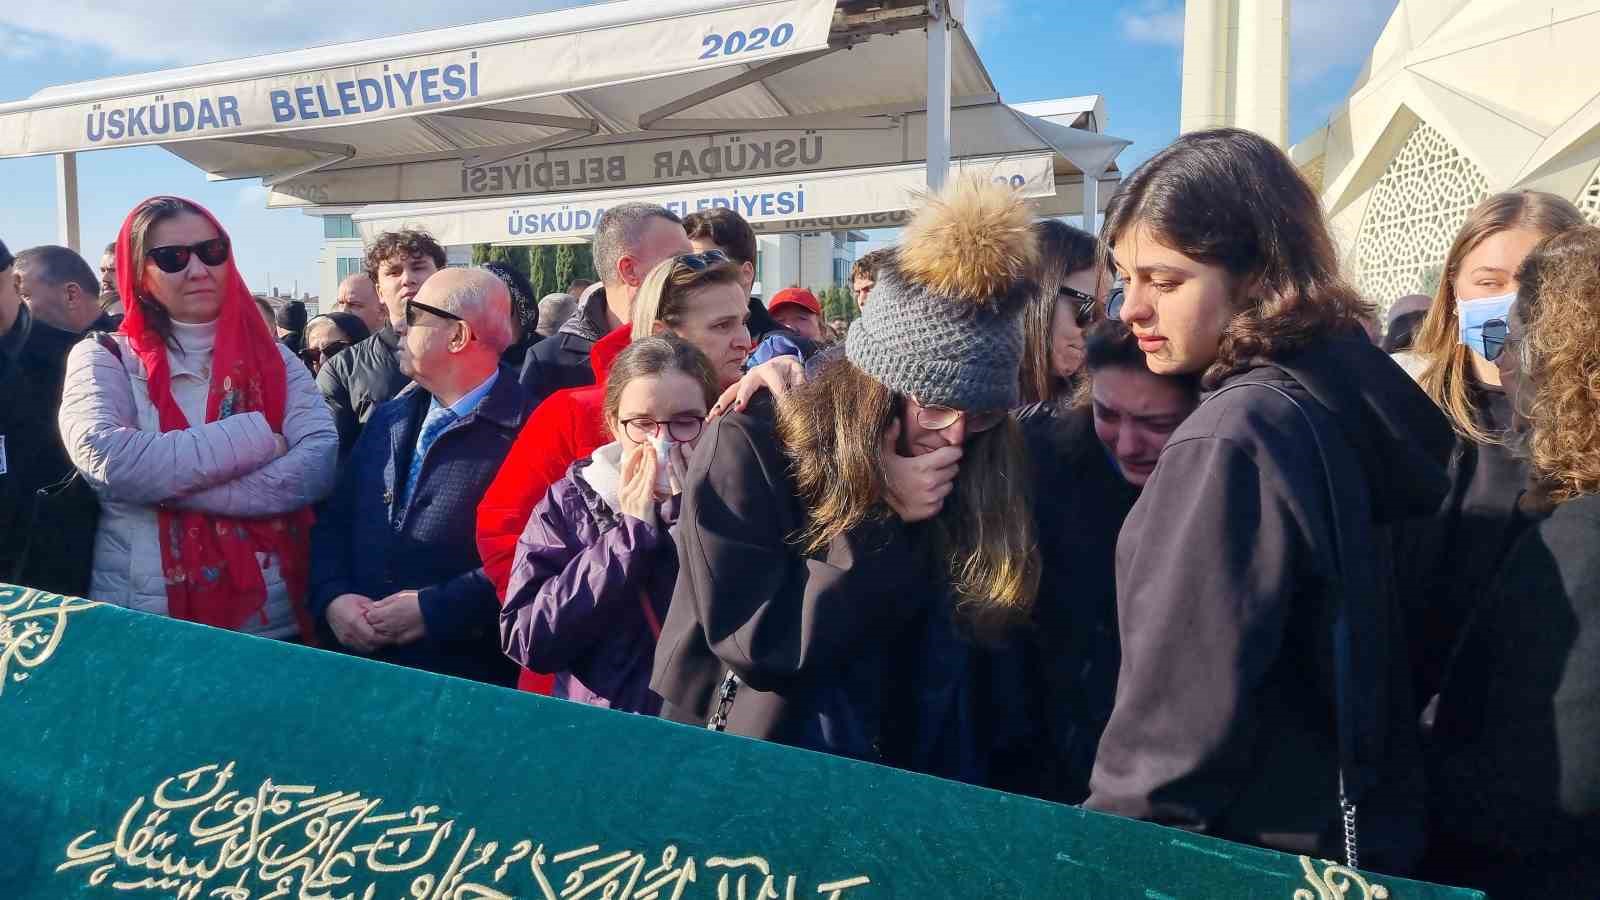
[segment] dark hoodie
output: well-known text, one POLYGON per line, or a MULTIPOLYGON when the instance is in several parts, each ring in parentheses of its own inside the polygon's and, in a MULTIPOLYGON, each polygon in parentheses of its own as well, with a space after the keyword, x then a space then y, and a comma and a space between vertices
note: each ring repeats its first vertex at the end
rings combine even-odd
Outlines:
POLYGON ((1116 704, 1099 747, 1087 806, 1291 852, 1343 858, 1333 643, 1335 616, 1342 597, 1350 612, 1356 748, 1349 774, 1352 792, 1362 798, 1359 828, 1363 865, 1398 874, 1414 869, 1422 847, 1423 789, 1403 628, 1393 593, 1389 525, 1436 508, 1447 486, 1444 468, 1452 436, 1443 416, 1400 368, 1365 340, 1331 338, 1229 377, 1221 387, 1256 381, 1286 390, 1312 417, 1327 453, 1343 536, 1343 565, 1336 564, 1330 492, 1315 437, 1293 402, 1267 388, 1241 388, 1209 399, 1174 433, 1120 536, 1117 554, 1118 613, 1122 652, 1116 704))

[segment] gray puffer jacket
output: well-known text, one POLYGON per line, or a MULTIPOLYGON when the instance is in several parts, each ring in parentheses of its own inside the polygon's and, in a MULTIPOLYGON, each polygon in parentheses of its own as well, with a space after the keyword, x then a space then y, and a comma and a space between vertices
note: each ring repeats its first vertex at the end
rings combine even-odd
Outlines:
MULTIPOLYGON (((95 542, 90 599, 161 615, 168 615, 166 585, 162 570, 157 509, 162 504, 247 519, 279 515, 313 504, 331 491, 335 475, 338 439, 330 413, 308 370, 288 349, 278 345, 287 373, 287 400, 282 433, 290 449, 280 457, 273 432, 262 413, 253 411, 180 430, 161 433, 144 369, 125 336, 117 334, 121 360, 91 339, 78 343, 69 356, 59 421, 63 442, 73 462, 100 496, 102 512, 95 542)), ((168 350, 172 395, 190 423, 204 422, 215 326, 173 324, 181 353, 168 350)), ((263 636, 286 637, 296 633, 295 621, 277 560, 258 552, 268 592, 265 621, 254 617, 243 629, 263 636)))

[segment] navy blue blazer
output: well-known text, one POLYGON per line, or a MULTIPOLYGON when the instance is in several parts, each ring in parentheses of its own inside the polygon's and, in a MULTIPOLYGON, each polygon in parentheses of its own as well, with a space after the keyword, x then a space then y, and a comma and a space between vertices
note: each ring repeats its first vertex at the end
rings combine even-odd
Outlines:
POLYGON ((495 684, 515 684, 517 669, 500 651, 498 629, 499 605, 494 587, 482 570, 475 538, 476 508, 509 451, 533 405, 514 372, 503 366, 495 383, 474 412, 448 426, 431 447, 406 504, 398 502, 421 424, 433 397, 415 383, 375 410, 342 468, 337 487, 320 512, 312 537, 310 606, 327 638, 326 607, 339 595, 351 592, 377 600, 401 590, 417 590, 427 635, 413 645, 384 648, 375 659, 495 684))

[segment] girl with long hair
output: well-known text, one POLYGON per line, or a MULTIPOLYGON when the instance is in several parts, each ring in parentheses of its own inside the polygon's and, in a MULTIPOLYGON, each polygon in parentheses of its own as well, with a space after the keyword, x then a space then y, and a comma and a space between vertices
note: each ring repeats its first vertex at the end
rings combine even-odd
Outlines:
POLYGON ((691 344, 672 336, 651 336, 632 342, 612 363, 604 390, 603 418, 614 440, 572 465, 567 476, 554 484, 535 510, 521 536, 501 618, 502 646, 509 658, 526 668, 555 676, 553 696, 631 712, 656 714, 660 701, 647 686, 656 643, 673 591, 679 564, 670 528, 677 522, 685 459, 698 441, 719 383, 708 359, 691 344))
POLYGON ((306 605, 311 507, 333 487, 338 440, 330 413, 306 367, 270 333, 235 265, 232 243, 216 218, 191 200, 156 196, 137 205, 122 225, 116 246, 116 274, 128 312, 109 347, 93 340, 81 342, 70 354, 60 416, 61 436, 70 456, 102 500, 90 592, 94 600, 270 637, 312 639, 306 605))
POLYGON ((1037 238, 1038 258, 1035 279, 1038 290, 1023 313, 1025 349, 1021 364, 1022 398, 1024 404, 1045 403, 1056 407, 1070 401, 1080 383, 1085 351, 1085 332, 1092 323, 1100 319, 1111 278, 1101 244, 1095 236, 1054 219, 1036 222, 1032 227, 1037 238))
POLYGON ((991 778, 1004 739, 1018 731, 1005 706, 1023 693, 995 688, 1007 677, 1006 643, 1028 620, 1040 573, 1030 516, 1016 514, 1028 500, 1021 432, 1006 412, 1017 404, 1022 309, 1028 295, 1034 243, 1025 202, 1003 186, 957 182, 913 220, 892 264, 880 271, 864 316, 853 326, 844 353, 776 408, 767 396, 712 423, 691 465, 679 538, 683 568, 658 646, 652 687, 664 700, 664 717, 979 783, 991 778), (890 482, 888 460, 908 457, 923 464, 913 482, 890 482))
POLYGON ((1483 889, 1495 898, 1575 897, 1592 893, 1600 868, 1594 849, 1600 834, 1600 643, 1600 573, 1594 558, 1600 535, 1600 228, 1583 226, 1564 230, 1540 243, 1519 267, 1517 299, 1506 320, 1488 326, 1489 348, 1517 417, 1526 417, 1525 445, 1532 469, 1531 486, 1518 503, 1518 514, 1535 524, 1521 535, 1466 620, 1441 687, 1429 748, 1433 824, 1426 876, 1483 889))
POLYGON ((1388 872, 1413 868, 1422 847, 1420 762, 1406 656, 1389 567, 1387 525, 1434 509, 1444 491, 1449 428, 1425 394, 1363 334, 1364 305, 1342 277, 1318 199, 1281 150, 1252 132, 1222 129, 1186 134, 1140 167, 1110 200, 1103 233, 1126 287, 1121 312, 1154 374, 1197 375, 1211 395, 1172 433, 1122 530, 1117 548, 1116 591, 1122 657, 1115 704, 1098 749, 1086 806, 1297 853, 1351 859, 1388 872))
POLYGON ((1404 524, 1397 532, 1397 556, 1416 676, 1415 699, 1423 707, 1438 689, 1443 667, 1463 620, 1523 526, 1514 510, 1528 474, 1527 464, 1508 448, 1512 414, 1497 368, 1487 357, 1484 325, 1504 320, 1518 289, 1517 270, 1534 246, 1546 237, 1584 224, 1580 213, 1570 202, 1549 193, 1519 191, 1492 195, 1474 207, 1451 245, 1436 294, 1416 335, 1410 365, 1419 369, 1418 382, 1450 420, 1457 436, 1449 467, 1451 487, 1439 509, 1431 515, 1404 524))

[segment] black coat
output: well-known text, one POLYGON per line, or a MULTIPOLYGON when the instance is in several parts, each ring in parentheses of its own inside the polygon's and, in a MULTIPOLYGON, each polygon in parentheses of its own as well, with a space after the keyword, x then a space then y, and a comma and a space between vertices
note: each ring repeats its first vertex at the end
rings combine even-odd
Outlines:
POLYGON ((1516 543, 1478 608, 1470 615, 1441 692, 1429 750, 1432 823, 1426 877, 1483 889, 1493 898, 1594 897, 1600 874, 1600 630, 1600 496, 1589 495, 1563 504, 1516 543))
MULTIPOLYGON (((12 577, 31 530, 35 491, 60 481, 72 473, 73 466, 61 441, 57 420, 68 354, 82 336, 38 321, 24 303, 13 328, 0 338, 0 479, 0 581, 12 577)), ((63 575, 64 580, 55 585, 35 583, 28 586, 60 590, 83 581, 92 564, 90 547, 79 547, 71 551, 81 556, 82 571, 63 575)), ((115 321, 103 316, 89 330, 115 330, 115 321)), ((83 512, 92 518, 93 506, 86 504, 83 512)), ((32 581, 40 581, 39 573, 34 570, 32 581)), ((85 529, 92 536, 92 520, 85 529)))
POLYGON ((397 354, 399 338, 391 326, 386 326, 327 361, 318 374, 317 382, 331 410, 339 433, 341 459, 351 451, 364 425, 377 407, 398 395, 411 382, 400 370, 397 354))
POLYGON ((592 291, 587 291, 576 312, 556 333, 540 341, 527 351, 518 379, 536 405, 558 390, 595 384, 595 376, 590 363, 590 355, 593 345, 610 331, 604 286, 597 285, 592 291))
POLYGON ((1223 383, 1265 382, 1289 392, 1310 415, 1330 457, 1326 474, 1311 430, 1294 403, 1268 389, 1247 387, 1210 398, 1173 434, 1121 533, 1117 554, 1118 611, 1122 656, 1115 708, 1101 741, 1091 782, 1090 808, 1169 824, 1290 852, 1342 858, 1333 633, 1341 596, 1350 611, 1360 754, 1350 778, 1362 797, 1360 827, 1364 865, 1403 874, 1420 858, 1423 826, 1421 763, 1402 620, 1394 597, 1388 525, 1436 508, 1445 490, 1450 431, 1441 413, 1396 364, 1365 340, 1327 338, 1289 356, 1231 376, 1223 383), (1343 565, 1333 559, 1334 501, 1343 526, 1343 565))
POLYGON ((790 539, 804 524, 804 513, 776 436, 770 399, 760 399, 746 412, 722 416, 705 433, 690 465, 678 535, 681 572, 658 644, 651 686, 664 700, 663 717, 704 727, 714 707, 713 692, 730 668, 743 681, 726 726, 734 733, 973 782, 986 782, 990 772, 1015 766, 1003 753, 1028 753, 1027 719, 1019 710, 1021 669, 1018 654, 978 649, 957 632, 939 565, 920 550, 919 531, 890 516, 860 526, 817 554, 802 556, 790 539))
POLYGON ((1044 572, 1034 613, 1037 626, 1029 659, 1030 683, 1037 695, 1036 706, 1043 714, 1051 752, 1033 784, 1017 784, 1025 792, 1064 803, 1081 803, 1086 797, 1098 742, 1113 708, 1120 655, 1116 608, 1115 554, 1118 535, 1140 492, 1124 479, 1095 433, 1092 408, 1059 409, 1053 404, 1033 404, 1017 414, 1027 440, 1034 471, 1034 508, 1044 572))
MULTIPOLYGON (((1457 435, 1449 467, 1451 487, 1439 509, 1431 515, 1402 523, 1396 530, 1397 593, 1405 604, 1415 677, 1415 700, 1423 706, 1438 692, 1450 651, 1458 640, 1461 627, 1526 524, 1516 513, 1516 503, 1528 478, 1528 465, 1503 443, 1480 444, 1457 435)), ((1477 426, 1491 433, 1502 434, 1512 426, 1510 405, 1503 391, 1474 385, 1471 390, 1477 426)))

